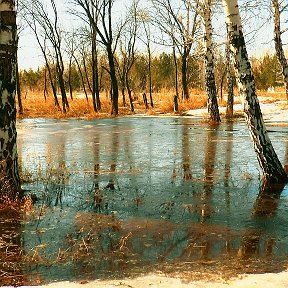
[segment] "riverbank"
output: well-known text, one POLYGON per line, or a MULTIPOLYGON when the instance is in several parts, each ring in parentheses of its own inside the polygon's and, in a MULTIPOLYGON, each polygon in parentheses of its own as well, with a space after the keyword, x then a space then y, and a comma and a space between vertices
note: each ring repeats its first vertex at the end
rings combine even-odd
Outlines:
POLYGON ((180 277, 174 278, 155 273, 140 277, 131 279, 111 280, 97 280, 89 282, 85 281, 77 283, 67 282, 59 282, 41 286, 24 286, 22 287, 45 288, 95 288, 93 287, 102 288, 114 288, 118 287, 125 288, 172 288, 244 288, 288 288, 288 271, 277 273, 242 275, 236 278, 225 281, 195 281, 189 282, 188 280, 184 280, 180 277))

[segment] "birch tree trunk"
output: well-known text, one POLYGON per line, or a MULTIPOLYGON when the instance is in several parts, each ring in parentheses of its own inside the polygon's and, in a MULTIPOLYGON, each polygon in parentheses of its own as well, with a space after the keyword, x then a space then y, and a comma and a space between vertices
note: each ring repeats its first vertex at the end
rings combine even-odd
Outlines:
POLYGON ((213 45, 212 36, 212 32, 211 9, 211 0, 205 0, 204 7, 203 15, 205 30, 204 38, 205 50, 205 68, 206 72, 205 76, 206 88, 208 98, 208 102, 207 104, 208 108, 208 112, 210 116, 210 120, 214 122, 221 122, 220 118, 217 97, 217 92, 215 80, 214 65, 213 45))
POLYGON ((282 183, 287 182, 287 176, 276 154, 268 135, 264 122, 256 92, 255 83, 252 73, 251 65, 249 61, 244 38, 242 28, 238 5, 237 0, 222 0, 225 13, 228 30, 228 34, 231 52, 233 56, 235 69, 239 90, 239 92, 244 104, 244 110, 247 123, 261 169, 262 169, 265 182, 276 183, 282 183))
POLYGON ((188 100, 189 98, 189 90, 187 78, 188 62, 188 60, 190 49, 187 49, 185 46, 183 54, 181 57, 181 69, 182 75, 181 73, 182 79, 182 87, 183 99, 188 100))
POLYGON ((16 72, 17 56, 16 33, 16 21, 15 0, 0 0, 0 17, 1 21, 0 34, 0 192, 2 196, 15 199, 20 191, 20 181, 18 167, 18 161, 16 141, 17 134, 16 129, 16 105, 15 101, 16 85, 16 72))
POLYGON ((228 93, 227 99, 226 114, 226 118, 230 119, 233 118, 233 114, 234 98, 234 89, 232 72, 231 65, 231 60, 230 53, 231 55, 229 41, 227 41, 226 49, 226 57, 227 75, 227 95, 228 93))
POLYGON ((288 101, 288 68, 287 59, 286 59, 281 38, 280 14, 280 8, 279 1, 277 0, 272 0, 272 5, 274 21, 274 39, 275 47, 277 58, 280 64, 282 69, 282 73, 284 81, 287 101, 288 101))

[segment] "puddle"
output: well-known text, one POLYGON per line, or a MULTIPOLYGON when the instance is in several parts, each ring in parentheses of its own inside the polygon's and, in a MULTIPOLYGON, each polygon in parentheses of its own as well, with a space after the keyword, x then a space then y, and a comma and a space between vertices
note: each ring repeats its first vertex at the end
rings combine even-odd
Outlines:
MULTIPOLYGON (((14 215, 12 220, 1 213, 0 244, 1 259, 0 268, 0 284, 34 284, 65 280, 79 280, 143 274, 156 269, 166 272, 205 271, 235 271, 232 273, 280 271, 285 268, 288 251, 288 223, 287 218, 288 188, 284 187, 281 197, 269 197, 261 188, 259 166, 244 122, 222 123, 219 127, 211 126, 191 118, 154 118, 124 117, 126 118, 92 120, 70 120, 60 121, 41 119, 25 119, 18 122, 18 146, 22 177, 26 181, 22 187, 38 198, 33 209, 22 215, 14 215)), ((270 127, 270 136, 282 164, 288 163, 288 127, 270 127)))

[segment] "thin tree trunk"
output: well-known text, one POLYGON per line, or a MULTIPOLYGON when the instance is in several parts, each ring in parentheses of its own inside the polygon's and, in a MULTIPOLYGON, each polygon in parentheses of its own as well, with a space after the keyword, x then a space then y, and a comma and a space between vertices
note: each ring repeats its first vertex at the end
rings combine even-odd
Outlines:
POLYGON ((211 9, 211 0, 205 0, 204 17, 204 22, 205 30, 204 39, 206 51, 205 56, 205 67, 206 72, 205 76, 206 88, 208 98, 208 102, 207 104, 208 108, 208 112, 210 116, 210 120, 214 122, 221 122, 220 117, 218 105, 215 79, 214 66, 214 60, 212 40, 212 32, 211 9))
POLYGON ((96 100, 97 110, 100 111, 101 109, 100 92, 100 85, 99 76, 98 63, 98 59, 96 62, 96 67, 94 68, 95 70, 95 90, 96 96, 95 94, 96 100))
POLYGON ((178 71, 177 58, 175 49, 175 45, 173 45, 173 57, 175 69, 175 90, 177 98, 179 99, 179 95, 178 80, 178 71))
POLYGON ((83 65, 85 76, 87 83, 89 89, 91 94, 93 93, 92 87, 91 87, 88 75, 87 67, 85 59, 86 55, 84 54, 82 59, 83 61, 83 65))
POLYGON ((231 63, 231 54, 230 50, 229 41, 227 41, 226 50, 226 63, 227 81, 227 92, 228 96, 227 97, 226 114, 226 118, 230 119, 233 118, 233 114, 234 98, 234 89, 232 71, 231 66, 230 61, 231 63))
POLYGON ((126 107, 126 100, 125 97, 126 99, 125 95, 125 91, 124 84, 121 90, 122 96, 123 107, 126 107))
POLYGON ((187 77, 187 63, 188 55, 190 55, 186 52, 186 48, 182 56, 182 63, 181 67, 182 77, 182 87, 183 97, 185 100, 189 99, 189 93, 187 77))
POLYGON ((50 79, 50 84, 51 86, 54 99, 55 106, 59 109, 57 110, 61 110, 59 102, 57 97, 57 93, 55 85, 53 81, 53 79, 52 72, 50 68, 48 59, 46 53, 46 44, 44 41, 44 47, 42 46, 38 35, 36 29, 35 31, 35 35, 38 43, 40 47, 43 54, 46 65, 48 71, 49 81, 50 79))
POLYGON ((45 65, 44 72, 44 91, 43 92, 45 101, 46 103, 47 98, 46 93, 47 95, 47 69, 45 65))
POLYGON ((16 199, 21 190, 18 166, 18 160, 16 140, 17 140, 16 121, 16 106, 15 102, 17 65, 16 20, 15 1, 12 0, 0 1, 0 17, 1 21, 0 34, 0 185, 1 201, 7 197, 11 199, 16 199))
POLYGON ((98 89, 98 87, 96 87, 96 77, 95 72, 96 74, 95 68, 96 64, 95 66, 96 50, 96 33, 92 30, 91 37, 92 45, 91 57, 92 55, 92 66, 91 64, 92 70, 92 98, 93 108, 94 112, 98 112, 98 109, 96 99, 96 89, 98 89))
POLYGON ((237 0, 223 0, 223 4, 226 17, 226 21, 228 28, 228 33, 231 52, 233 55, 235 68, 239 91, 244 103, 244 110, 247 123, 261 169, 262 169, 265 182, 278 183, 287 182, 287 175, 284 170, 273 147, 268 135, 264 122, 256 92, 255 83, 252 73, 251 65, 249 61, 242 29, 241 22, 237 0))
POLYGON ((145 106, 145 109, 149 109, 147 98, 145 91, 143 94, 143 102, 145 106))
POLYGON ((70 57, 69 66, 68 81, 69 87, 70 99, 73 100, 73 90, 71 82, 72 78, 71 80, 71 74, 72 70, 71 72, 72 66, 72 57, 70 57))
POLYGON ((112 92, 111 104, 112 104, 111 114, 115 116, 118 115, 118 100, 119 96, 118 87, 118 81, 117 81, 115 65, 114 57, 111 45, 109 44, 107 44, 107 53, 109 64, 110 72, 109 70, 110 75, 112 92))
POLYGON ((52 90, 52 94, 53 92, 55 106, 59 109, 57 110, 61 110, 59 102, 57 97, 57 93, 55 85, 53 81, 53 78, 52 73, 50 67, 48 63, 48 59, 47 62, 45 59, 46 63, 46 66, 48 70, 49 80, 50 78, 50 83, 52 90))
POLYGON ((92 93, 93 107, 95 112, 97 112, 101 110, 101 106, 99 89, 99 85, 98 66, 98 60, 96 42, 96 32, 94 31, 92 35, 92 77, 93 81, 92 86, 92 93))
POLYGON ((20 79, 18 63, 18 59, 17 58, 16 67, 16 79, 17 95, 18 104, 19 114, 22 115, 23 115, 23 108, 21 96, 21 92, 20 79))
POLYGON ((64 66, 62 57, 60 49, 60 47, 57 47, 56 53, 56 64, 58 79, 58 81, 60 89, 62 101, 63 111, 65 114, 67 111, 68 108, 69 110, 69 105, 66 93, 64 78, 64 66))
POLYGON ((81 67, 79 63, 79 62, 75 56, 73 56, 75 60, 76 64, 78 68, 78 70, 80 74, 82 85, 83 90, 85 95, 85 97, 88 103, 88 97, 86 88, 85 83, 84 77, 82 72, 81 67))
POLYGON ((148 45, 148 66, 149 82, 149 92, 150 104, 153 109, 154 106, 152 92, 152 69, 151 64, 152 62, 151 57, 152 59, 151 54, 150 45, 148 45))
POLYGON ((130 105, 131 112, 134 112, 134 106, 132 98, 132 92, 130 88, 129 81, 129 79, 128 72, 125 77, 126 81, 126 86, 128 94, 130 105))
POLYGON ((280 64, 282 69, 282 73, 284 81, 287 101, 288 101, 288 66, 287 59, 286 59, 281 38, 280 16, 280 12, 279 1, 277 0, 272 0, 272 4, 274 20, 274 39, 275 47, 277 58, 280 64))
POLYGON ((62 100, 62 105, 64 114, 65 113, 67 112, 67 108, 69 109, 68 99, 67 99, 65 87, 63 76, 63 72, 57 59, 57 67, 58 81, 60 89, 62 100))

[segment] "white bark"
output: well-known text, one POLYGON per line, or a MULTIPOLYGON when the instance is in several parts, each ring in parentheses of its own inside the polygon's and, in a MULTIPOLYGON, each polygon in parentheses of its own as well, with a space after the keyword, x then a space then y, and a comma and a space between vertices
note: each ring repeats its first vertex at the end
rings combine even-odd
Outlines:
POLYGON ((242 29, 241 22, 237 0, 222 0, 225 13, 231 52, 233 56, 236 75, 239 91, 244 104, 244 110, 248 126, 260 166, 263 172, 265 179, 272 182, 287 182, 287 176, 275 152, 267 132, 256 93, 255 83, 250 63, 249 61, 242 29))
POLYGON ((206 89, 208 97, 208 110, 211 120, 216 122, 220 122, 219 108, 218 107, 217 97, 214 68, 213 42, 212 37, 212 25, 211 12, 212 0, 205 0, 203 4, 203 16, 205 32, 204 37, 205 55, 206 89))
POLYGON ((16 48, 16 29, 15 6, 15 0, 6 0, 5 3, 0 3, 0 15, 2 20, 0 30, 0 112, 0 191, 3 193, 10 193, 14 194, 9 196, 15 196, 16 192, 20 192, 20 183, 18 169, 17 152, 16 139, 17 135, 16 128, 16 107, 15 103, 16 81, 16 48))

